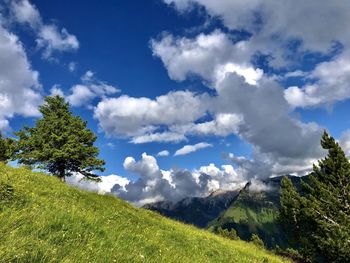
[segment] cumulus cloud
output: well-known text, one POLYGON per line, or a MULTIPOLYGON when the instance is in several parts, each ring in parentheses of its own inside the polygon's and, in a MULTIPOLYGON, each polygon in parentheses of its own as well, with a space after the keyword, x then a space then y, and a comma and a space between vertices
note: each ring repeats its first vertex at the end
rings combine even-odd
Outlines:
POLYGON ((230 164, 222 165, 221 168, 216 167, 215 164, 212 163, 207 166, 201 166, 200 168, 193 171, 193 176, 198 177, 203 174, 210 176, 210 180, 208 183, 208 187, 211 192, 219 189, 224 190, 234 190, 242 188, 246 184, 247 180, 244 173, 243 173, 242 169, 236 169, 230 164))
POLYGON ((76 107, 84 105, 88 105, 94 99, 98 97, 100 98, 104 98, 107 96, 120 92, 120 90, 102 81, 101 81, 94 77, 95 74, 91 71, 87 71, 81 78, 83 84, 74 85, 71 89, 71 94, 67 98, 67 99, 71 105, 76 107))
POLYGON ((252 54, 246 45, 246 41, 241 41, 234 44, 228 35, 218 30, 208 34, 200 34, 193 39, 182 37, 175 37, 172 35, 163 36, 160 40, 152 40, 151 43, 153 54, 161 59, 168 71, 170 78, 181 81, 194 74, 198 75, 207 80, 215 80, 224 78, 227 72, 234 72, 244 77, 247 83, 254 84, 261 77, 263 73, 261 69, 255 69, 250 66, 249 60, 252 54))
POLYGON ((27 24, 35 32, 37 37, 36 41, 39 48, 43 48, 43 58, 51 58, 53 53, 56 52, 73 51, 79 49, 79 42, 75 36, 71 34, 64 28, 60 29, 54 24, 45 24, 38 10, 35 5, 31 4, 28 0, 17 0, 13 1, 8 1, 11 14, 13 19, 17 22, 23 24, 27 24))
POLYGON ((94 116, 99 122, 101 129, 111 136, 122 137, 127 138, 131 137, 131 142, 137 144, 153 142, 179 142, 188 140, 188 137, 197 135, 206 136, 214 135, 219 136, 225 136, 237 133, 239 127, 243 122, 243 117, 238 114, 228 113, 220 113, 216 114, 212 112, 212 106, 213 98, 206 93, 201 94, 197 94, 187 91, 175 91, 158 97, 153 100, 148 98, 135 98, 124 95, 117 98, 107 98, 101 101, 94 110, 94 116), (201 122, 200 119, 207 116, 213 119, 206 122, 201 122))
POLYGON ((180 125, 191 123, 205 115, 207 108, 205 101, 207 97, 207 94, 197 95, 188 91, 175 91, 158 97, 153 100, 145 97, 139 98, 130 97, 125 95, 115 98, 107 98, 101 101, 95 109, 94 115, 99 121, 101 129, 110 135, 120 137, 133 137, 133 143, 142 143, 154 141, 180 141, 185 139, 184 135, 167 131, 166 133, 159 131, 163 126, 180 125))
MULTIPOLYGON (((116 195, 138 206, 141 206, 148 203, 166 200, 176 202, 186 197, 200 197, 207 196, 214 191, 219 190, 237 190, 241 189, 246 185, 249 180, 250 183, 249 190, 254 192, 267 191, 274 191, 275 189, 262 181, 260 175, 256 174, 252 177, 250 173, 252 170, 250 166, 257 164, 243 157, 236 157, 230 154, 227 159, 233 162, 234 165, 230 164, 223 165, 219 167, 212 163, 207 166, 203 166, 192 171, 188 170, 178 169, 162 170, 159 166, 156 158, 143 152, 140 160, 136 160, 132 157, 127 157, 124 162, 124 169, 139 176, 136 181, 126 181, 118 182, 121 178, 116 177, 116 180, 109 184, 107 190, 116 195)), ((257 167, 262 169, 262 166, 257 167)))
POLYGON ((86 190, 98 192, 99 194, 103 194, 110 193, 112 189, 115 185, 119 185, 121 191, 125 190, 125 186, 130 182, 127 178, 116 175, 100 176, 101 181, 100 182, 96 182, 89 180, 85 179, 85 177, 79 173, 75 173, 71 176, 66 178, 66 182, 69 184, 86 190))
POLYGON ((307 107, 328 106, 333 104, 334 102, 344 100, 350 98, 350 87, 349 83, 350 79, 350 52, 341 54, 330 61, 325 62, 318 64, 314 70, 307 76, 308 83, 301 87, 292 86, 285 90, 285 98, 293 107, 307 107))
POLYGON ((198 150, 210 147, 213 147, 213 145, 208 143, 201 142, 194 145, 186 145, 184 146, 180 149, 175 152, 174 156, 186 155, 190 153, 198 151, 198 150))
POLYGON ((37 107, 42 103, 41 86, 38 79, 39 75, 37 71, 33 70, 28 60, 27 56, 23 47, 17 36, 5 29, 0 21, 0 130, 10 129, 8 119, 18 115, 29 117, 40 116, 37 107))
POLYGON ((273 54, 279 51, 273 49, 277 45, 267 46, 273 42, 278 44, 279 48, 286 52, 288 48, 286 44, 290 41, 297 40, 301 40, 301 45, 300 50, 308 50, 327 53, 334 43, 335 40, 347 45, 350 35, 347 31, 346 25, 350 22, 349 12, 350 8, 350 4, 347 0, 317 2, 317 0, 298 2, 292 0, 278 1, 268 1, 260 0, 238 1, 225 0, 221 1, 199 0, 163 0, 169 4, 174 4, 174 6, 183 12, 197 4, 204 6, 209 14, 213 16, 218 16, 222 18, 225 25, 230 29, 245 30, 252 34, 250 41, 254 46, 258 46, 261 51, 268 51, 273 54))
POLYGON ((115 194, 135 204, 140 206, 150 202, 165 200, 169 200, 175 202, 180 200, 188 196, 206 196, 211 192, 223 188, 230 190, 236 189, 244 185, 245 181, 237 175, 233 167, 229 165, 223 166, 221 170, 212 164, 208 167, 202 167, 195 171, 173 169, 166 171, 159 168, 156 158, 143 152, 141 159, 137 161, 132 157, 127 157, 124 162, 124 168, 130 172, 135 173, 139 175, 139 179, 126 185, 124 190, 120 185, 116 184, 111 191, 115 194))
MULTIPOLYGON (((349 79, 349 59, 350 35, 345 27, 350 21, 350 4, 347 0, 317 2, 317 0, 298 2, 292 0, 278 1, 253 0, 244 2, 227 0, 221 1, 195 0, 164 0, 165 3, 170 4, 186 15, 186 10, 192 10, 196 4, 203 6, 211 17, 221 17, 225 26, 233 30, 242 30, 250 33, 252 37, 237 43, 243 46, 243 63, 250 61, 255 54, 263 54, 268 56, 270 66, 282 68, 295 65, 306 54, 323 54, 331 57, 338 50, 338 55, 330 60, 317 65, 315 69, 308 73, 297 70, 288 73, 283 77, 301 77, 306 78, 306 84, 299 86, 291 86, 285 92, 285 97, 292 107, 320 107, 329 106, 338 101, 350 98, 349 79)), ((196 41, 189 41, 185 38, 163 37, 162 41, 152 45, 156 55, 161 57, 168 70, 171 77, 181 80, 185 78, 184 71, 191 74, 194 70, 196 74, 210 76, 207 60, 212 59, 222 60, 222 53, 230 54, 230 50, 237 46, 222 40, 228 38, 229 34, 219 36, 217 31, 206 37, 201 34, 196 41), (194 43, 210 43, 202 39, 216 39, 216 44, 220 42, 225 51, 215 51, 219 56, 209 55, 202 50, 210 51, 209 47, 198 49, 202 45, 194 43), (181 64, 182 62, 198 69, 190 70, 181 64), (196 51, 199 51, 197 60, 192 58, 196 51), (180 53, 174 46, 180 47, 185 53, 180 53), (204 64, 200 66, 196 65, 197 61, 204 64), (190 60, 189 64, 186 59, 190 60)), ((240 61, 242 56, 235 56, 233 60, 227 55, 223 57, 234 61, 233 68, 237 68, 237 64, 241 65, 240 61)), ((253 71, 248 67, 252 74, 253 78, 248 78, 248 83, 254 84, 259 72, 253 71)), ((212 48, 220 47, 219 43, 212 46, 212 48)))
MULTIPOLYGON (((259 173, 262 179, 274 174, 289 173, 304 173, 306 165, 310 170, 311 162, 323 155, 319 142, 323 129, 314 123, 304 123, 291 115, 291 108, 285 97, 284 88, 273 78, 262 75, 252 81, 250 76, 226 66, 232 64, 239 64, 234 56, 225 55, 221 58, 221 49, 215 49, 218 44, 215 36, 213 41, 204 41, 205 45, 199 45, 199 38, 207 38, 202 34, 192 39, 184 38, 168 41, 169 35, 153 43, 154 52, 164 63, 170 76, 180 81, 193 75, 198 75, 204 80, 204 84, 208 85, 216 91, 216 95, 211 96, 207 105, 209 111, 213 116, 213 120, 205 123, 191 123, 186 125, 169 127, 174 131, 186 134, 206 134, 226 136, 230 134, 235 134, 245 141, 252 145, 254 154, 253 158, 245 163, 249 168, 244 169, 250 178, 254 178, 259 173), (198 63, 198 57, 210 58, 198 63), (190 54, 202 54, 197 57, 190 54), (186 68, 186 64, 191 65, 186 68)), ((224 34, 217 32, 207 35, 210 40, 212 36, 224 34)), ((251 72, 258 72, 250 64, 251 72)), ((238 44, 230 42, 226 44, 234 46, 238 44)))

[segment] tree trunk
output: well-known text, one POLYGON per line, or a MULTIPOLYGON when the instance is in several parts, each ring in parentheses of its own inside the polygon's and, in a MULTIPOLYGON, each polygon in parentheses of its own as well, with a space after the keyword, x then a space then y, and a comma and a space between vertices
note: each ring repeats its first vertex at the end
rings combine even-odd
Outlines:
POLYGON ((65 176, 61 176, 59 177, 60 181, 65 183, 65 176))
POLYGON ((62 164, 60 168, 59 175, 59 179, 62 181, 60 182, 65 182, 65 165, 62 164))

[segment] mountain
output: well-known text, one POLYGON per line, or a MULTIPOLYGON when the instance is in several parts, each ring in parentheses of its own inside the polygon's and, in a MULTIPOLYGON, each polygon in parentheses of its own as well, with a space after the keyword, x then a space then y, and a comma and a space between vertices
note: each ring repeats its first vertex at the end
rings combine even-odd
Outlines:
MULTIPOLYGON (((235 229, 240 238, 249 241, 253 233, 258 234, 260 238, 264 241, 265 245, 270 248, 275 246, 286 247, 286 236, 280 228, 277 221, 279 206, 279 197, 280 183, 283 177, 270 178, 262 182, 263 184, 259 187, 255 184, 247 183, 245 187, 238 191, 233 191, 219 192, 203 198, 186 198, 175 204, 165 201, 146 205, 145 208, 158 212, 163 215, 186 223, 195 225, 202 228, 207 228, 212 231, 216 231, 220 227, 224 229, 235 229)), ((288 176, 299 191, 301 188, 301 177, 288 176)))
MULTIPOLYGON (((250 240, 253 233, 257 234, 264 242, 267 247, 271 248, 277 245, 280 247, 287 247, 287 236, 282 230, 277 221, 279 213, 280 200, 280 184, 283 177, 276 177, 263 181, 265 189, 253 189, 255 188, 253 184, 249 183, 241 190, 238 196, 224 212, 215 220, 211 224, 210 228, 208 229, 215 230, 219 227, 226 229, 235 229, 240 238, 244 240, 250 240)), ((296 188, 301 190, 301 177, 289 176, 296 188)))
POLYGON ((34 173, 24 168, 11 168, 0 163, 0 262, 277 262, 289 262, 249 243, 225 239, 206 231, 168 219, 156 213, 143 209, 134 207, 126 202, 113 196, 102 195, 77 189, 63 183, 54 177, 39 173, 34 173))
POLYGON ((181 221, 185 223, 194 225, 201 228, 206 228, 212 220, 216 219, 220 214, 228 208, 234 199, 238 196, 239 190, 235 191, 216 191, 210 194, 209 196, 201 198, 202 197, 189 197, 182 200, 176 203, 169 201, 162 201, 154 203, 146 204, 143 208, 158 212, 159 213, 164 216, 181 221))

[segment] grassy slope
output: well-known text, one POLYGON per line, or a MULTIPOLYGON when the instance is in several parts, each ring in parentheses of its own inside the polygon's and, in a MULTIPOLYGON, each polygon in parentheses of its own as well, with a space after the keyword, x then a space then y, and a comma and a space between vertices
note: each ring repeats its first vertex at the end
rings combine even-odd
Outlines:
POLYGON ((286 246, 285 236, 281 231, 277 223, 278 211, 277 202, 278 204, 278 195, 270 194, 266 192, 256 193, 250 193, 246 189, 241 192, 239 196, 224 213, 217 218, 217 220, 213 221, 209 229, 212 230, 220 226, 229 229, 234 228, 243 240, 249 240, 253 233, 258 234, 260 237, 268 247, 274 247, 276 244, 282 247, 286 246))
POLYGON ((280 258, 243 241, 232 241, 221 238, 208 232, 167 219, 153 212, 136 208, 117 198, 110 196, 101 196, 96 194, 75 189, 60 182, 55 178, 38 173, 33 173, 25 169, 10 168, 0 164, 0 182, 12 185, 14 189, 14 201, 5 202, 0 200, 0 262, 151 262, 287 262, 280 258))

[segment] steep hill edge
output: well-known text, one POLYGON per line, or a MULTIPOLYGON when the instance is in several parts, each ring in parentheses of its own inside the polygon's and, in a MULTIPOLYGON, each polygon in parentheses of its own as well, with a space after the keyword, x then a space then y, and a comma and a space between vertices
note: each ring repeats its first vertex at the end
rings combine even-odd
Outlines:
POLYGON ((112 196, 102 196, 97 194, 76 189, 60 182, 55 178, 39 173, 35 173, 23 168, 10 168, 0 163, 0 184, 6 187, 0 187, 0 258, 0 262, 118 262, 122 261, 143 262, 289 262, 251 244, 240 241, 233 241, 222 238, 200 229, 167 219, 156 213, 142 209, 136 208, 122 200, 112 196))

